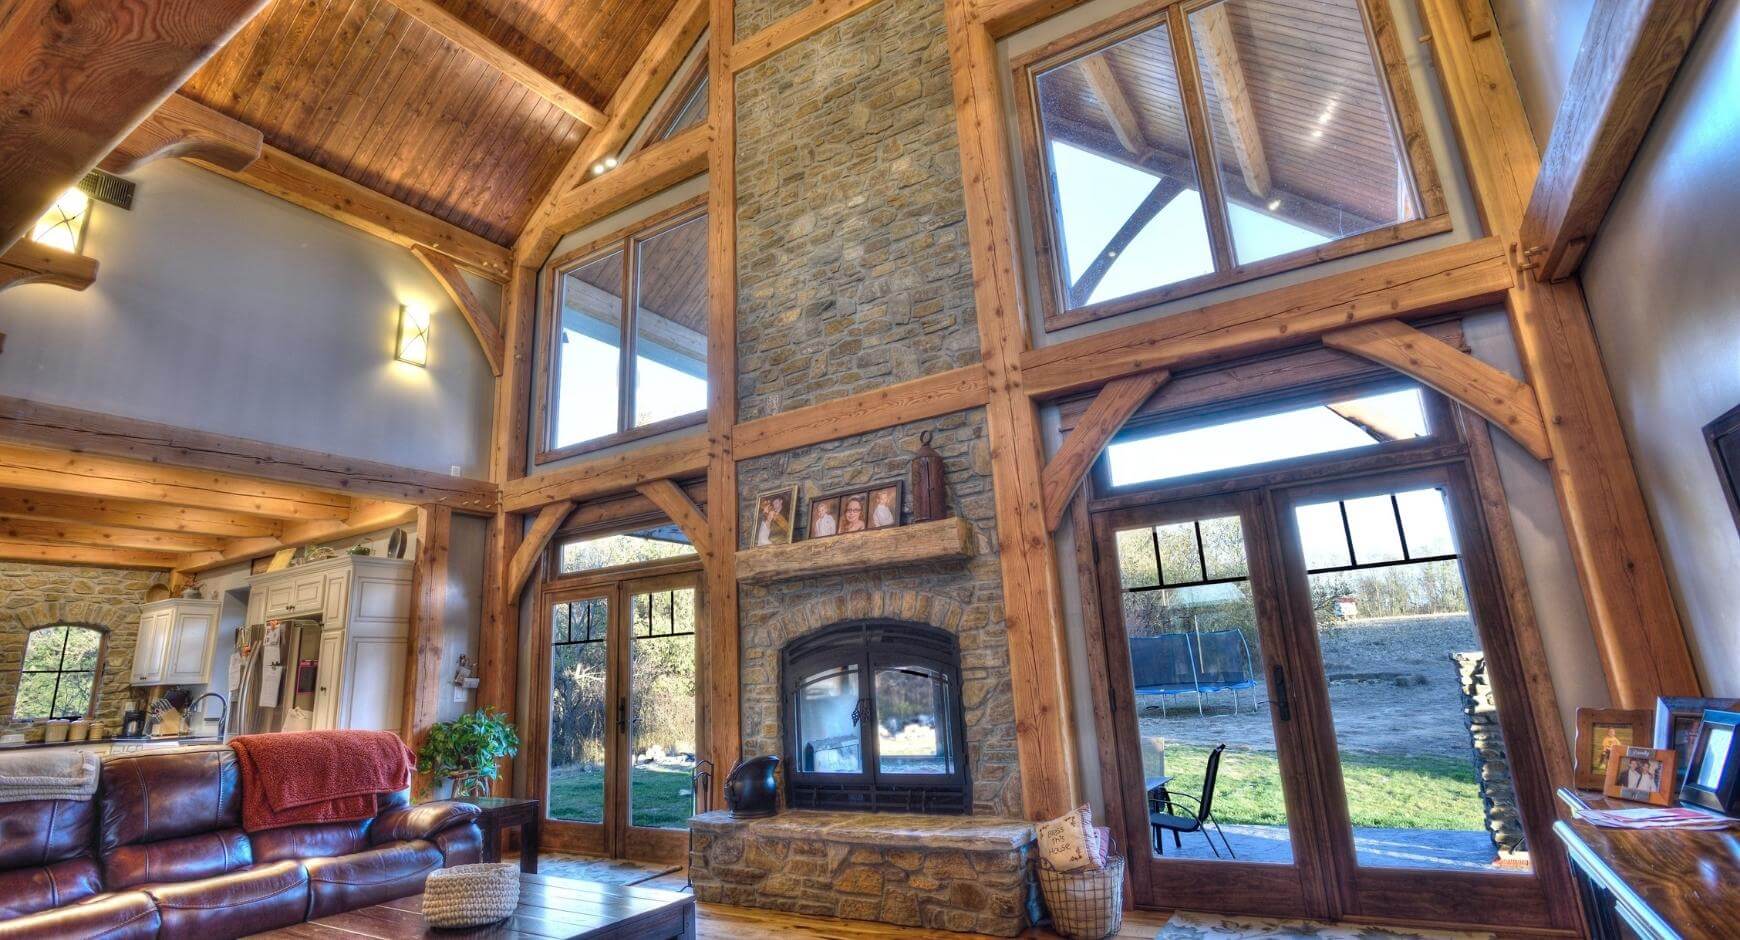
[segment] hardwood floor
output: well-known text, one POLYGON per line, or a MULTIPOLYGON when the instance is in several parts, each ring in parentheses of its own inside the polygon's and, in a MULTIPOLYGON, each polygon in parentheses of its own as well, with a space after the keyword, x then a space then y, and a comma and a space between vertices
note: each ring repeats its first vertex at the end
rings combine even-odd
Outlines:
MULTIPOLYGON (((915 929, 855 920, 809 917, 772 911, 710 904, 697 904, 698 940, 741 940, 748 937, 771 938, 778 940, 868 940, 872 938, 898 937, 904 940, 973 940, 980 935, 915 929)), ((1123 929, 1113 937, 1117 940, 1151 940, 1170 915, 1166 913, 1132 911, 1127 913, 1123 929)), ((679 871, 643 883, 648 887, 680 890, 684 883, 684 873, 679 871)), ((1059 935, 1049 930, 1030 929, 1021 936, 1030 940, 1055 940, 1059 935)))

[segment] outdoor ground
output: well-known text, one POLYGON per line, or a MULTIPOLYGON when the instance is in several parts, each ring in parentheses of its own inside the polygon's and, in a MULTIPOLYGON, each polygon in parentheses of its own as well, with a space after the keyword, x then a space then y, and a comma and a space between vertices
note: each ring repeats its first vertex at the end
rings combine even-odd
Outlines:
MULTIPOLYGON (((1485 867, 1496 857, 1484 827, 1484 809, 1475 775, 1452 653, 1479 649, 1467 615, 1355 620, 1319 633, 1349 808, 1362 861, 1372 864, 1438 867, 1485 867)), ((1161 747, 1172 792, 1200 795, 1208 752, 1217 744, 1227 743, 1213 804, 1214 815, 1228 832, 1235 853, 1274 860, 1286 860, 1285 814, 1270 710, 1260 681, 1254 710, 1250 691, 1241 692, 1236 713, 1231 692, 1204 696, 1204 715, 1199 716, 1195 695, 1169 696, 1163 714, 1159 696, 1138 696, 1145 764, 1151 777, 1159 773, 1161 747)), ((1189 834, 1180 850, 1167 841, 1167 853, 1213 858, 1201 835, 1189 834)))

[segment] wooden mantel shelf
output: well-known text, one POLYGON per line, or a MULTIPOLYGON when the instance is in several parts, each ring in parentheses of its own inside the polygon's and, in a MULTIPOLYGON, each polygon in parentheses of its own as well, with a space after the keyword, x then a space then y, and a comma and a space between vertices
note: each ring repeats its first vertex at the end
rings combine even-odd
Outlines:
POLYGON ((741 550, 736 555, 737 580, 746 583, 770 583, 812 576, 972 558, 977 552, 975 532, 964 519, 953 517, 924 523, 741 550))

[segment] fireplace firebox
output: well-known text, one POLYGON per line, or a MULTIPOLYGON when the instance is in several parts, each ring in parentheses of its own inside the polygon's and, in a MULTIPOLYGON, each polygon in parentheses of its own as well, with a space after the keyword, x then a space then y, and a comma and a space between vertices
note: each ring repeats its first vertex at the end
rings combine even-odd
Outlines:
POLYGON ((959 648, 954 634, 928 625, 897 620, 873 619, 837 623, 787 643, 781 652, 782 725, 786 752, 787 804, 795 809, 968 814, 971 806, 960 684, 959 648))

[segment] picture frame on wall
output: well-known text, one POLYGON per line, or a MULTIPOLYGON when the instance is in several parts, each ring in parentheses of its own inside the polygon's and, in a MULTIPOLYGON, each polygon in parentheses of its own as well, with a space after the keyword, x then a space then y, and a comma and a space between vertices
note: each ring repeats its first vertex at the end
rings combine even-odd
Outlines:
POLYGON ((1584 707, 1578 709, 1573 781, 1577 789, 1600 791, 1604 789, 1609 769, 1609 749, 1641 746, 1653 740, 1653 717, 1650 711, 1584 707))
POLYGON ((1704 426, 1703 433, 1710 451, 1730 512, 1738 528, 1740 528, 1740 404, 1704 426))
POLYGON ((1661 806, 1672 804, 1676 788, 1675 766, 1676 760, 1675 751, 1642 746, 1614 747, 1608 754, 1607 768, 1602 793, 1609 797, 1661 806))
POLYGON ((1693 745, 1691 762, 1679 791, 1679 799, 1682 804, 1716 811, 1732 817, 1740 801, 1740 712, 1711 709, 1702 714, 1698 735, 1693 745))
POLYGON ((755 518, 752 523, 752 545, 758 547, 791 543, 794 539, 798 486, 794 484, 783 489, 759 494, 756 500, 755 518))
POLYGON ((1653 743, 1655 748, 1669 748, 1676 751, 1678 782, 1683 783, 1690 766, 1693 746, 1697 739, 1704 711, 1711 709, 1726 711, 1740 711, 1740 699, 1697 697, 1659 697, 1656 704, 1653 743))

